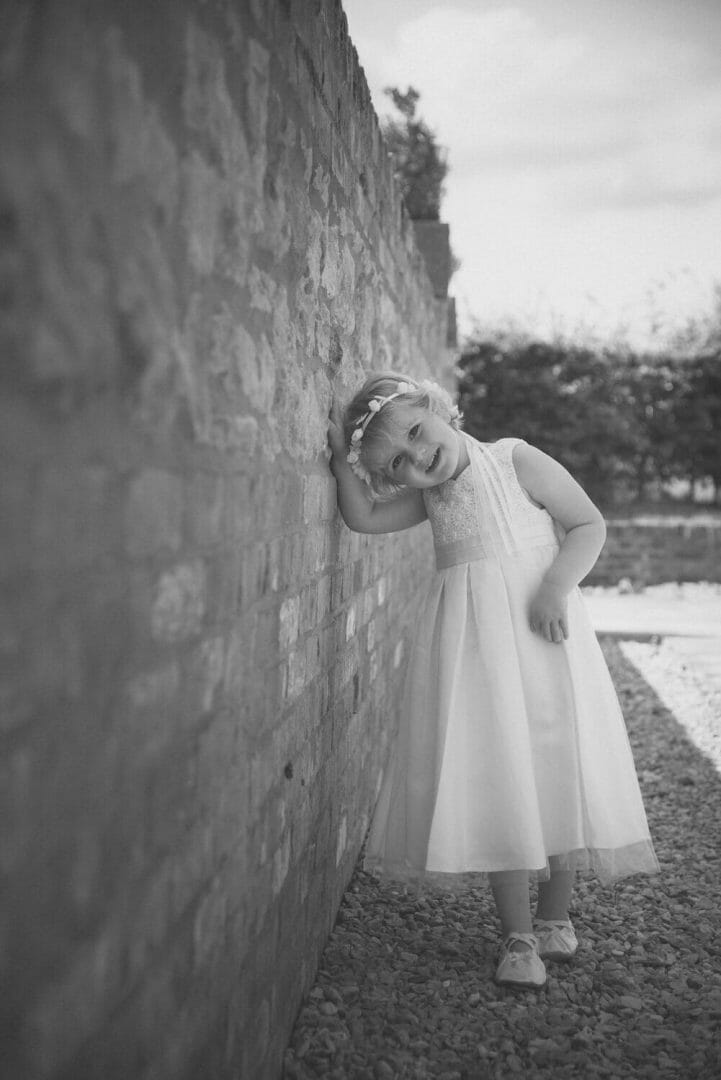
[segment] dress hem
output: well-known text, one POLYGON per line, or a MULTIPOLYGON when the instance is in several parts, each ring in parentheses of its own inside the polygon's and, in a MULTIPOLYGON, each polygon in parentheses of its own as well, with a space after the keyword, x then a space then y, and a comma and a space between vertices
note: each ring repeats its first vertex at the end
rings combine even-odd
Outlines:
POLYGON ((554 859, 554 870, 572 870, 597 877, 602 885, 611 885, 620 880, 639 874, 650 876, 661 872, 650 838, 619 849, 580 848, 570 852, 547 856, 544 866, 532 867, 502 866, 480 869, 466 869, 449 871, 414 867, 404 862, 389 862, 379 857, 366 854, 363 859, 363 869, 381 878, 402 883, 449 890, 488 884, 489 874, 525 870, 531 881, 546 881, 550 876, 550 859, 554 859))

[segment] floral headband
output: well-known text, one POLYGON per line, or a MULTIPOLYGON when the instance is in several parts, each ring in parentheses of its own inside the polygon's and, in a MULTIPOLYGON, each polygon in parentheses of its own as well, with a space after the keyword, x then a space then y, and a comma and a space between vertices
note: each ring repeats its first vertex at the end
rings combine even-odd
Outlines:
POLYGON ((384 405, 397 398, 419 388, 407 382, 399 382, 397 391, 387 396, 380 396, 370 399, 367 412, 356 422, 351 438, 351 447, 346 459, 350 463, 352 471, 367 483, 370 483, 370 475, 368 471, 360 462, 361 442, 368 426, 373 417, 380 412, 384 405))

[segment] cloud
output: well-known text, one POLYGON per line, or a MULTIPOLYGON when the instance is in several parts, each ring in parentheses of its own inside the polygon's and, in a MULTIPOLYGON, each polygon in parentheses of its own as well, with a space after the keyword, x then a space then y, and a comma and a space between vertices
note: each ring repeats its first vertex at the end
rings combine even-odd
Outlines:
POLYGON ((648 322, 648 287, 687 266, 693 268, 695 287, 664 289, 664 305, 675 319, 703 311, 719 273, 718 236, 721 231, 721 9, 700 0, 638 0, 609 4, 594 0, 518 0, 513 5, 486 0, 457 0, 417 14, 421 0, 400 0, 391 7, 386 0, 345 0, 357 9, 350 28, 379 113, 392 111, 382 87, 414 85, 421 92, 420 111, 448 149, 450 167, 443 213, 451 225, 453 246, 463 265, 453 281, 462 330, 479 314, 488 319, 514 314, 527 324, 583 320, 612 329, 621 322, 633 323, 642 335, 648 322))
MULTIPOLYGON (((560 31, 517 5, 480 10, 442 6, 402 24, 395 40, 357 45, 375 86, 414 84, 421 92, 421 111, 450 150, 450 168, 457 174, 474 173, 483 184, 490 173, 536 179, 550 204, 562 200, 579 210, 608 206, 635 208, 665 202, 709 201, 721 192, 721 78, 709 52, 696 42, 663 35, 663 24, 653 33, 623 35, 622 27, 597 36, 582 21, 560 31)), ((389 111, 388 101, 375 100, 380 113, 389 111)))

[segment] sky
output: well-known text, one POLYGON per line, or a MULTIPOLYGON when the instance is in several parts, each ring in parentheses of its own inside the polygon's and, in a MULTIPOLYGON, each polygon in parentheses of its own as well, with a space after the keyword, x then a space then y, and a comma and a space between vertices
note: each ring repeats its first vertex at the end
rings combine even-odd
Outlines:
POLYGON ((714 284, 721 284, 721 0, 378 0, 342 0, 350 31, 379 116, 394 112, 384 87, 413 85, 421 94, 418 111, 446 150, 450 167, 440 216, 450 224, 452 246, 462 265, 451 282, 463 335, 478 325, 511 321, 533 333, 614 338, 620 334, 637 347, 654 347, 668 330, 710 310, 714 284))

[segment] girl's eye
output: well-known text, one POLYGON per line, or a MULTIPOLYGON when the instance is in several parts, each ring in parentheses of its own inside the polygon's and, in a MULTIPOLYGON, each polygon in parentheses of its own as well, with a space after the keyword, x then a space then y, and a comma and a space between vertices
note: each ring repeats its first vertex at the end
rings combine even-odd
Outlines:
POLYGON ((394 457, 391 462, 391 469, 393 470, 397 469, 400 465, 402 461, 402 455, 399 454, 394 457))
POLYGON ((417 436, 420 429, 420 424, 416 422, 409 431, 409 439, 414 440, 417 436))

